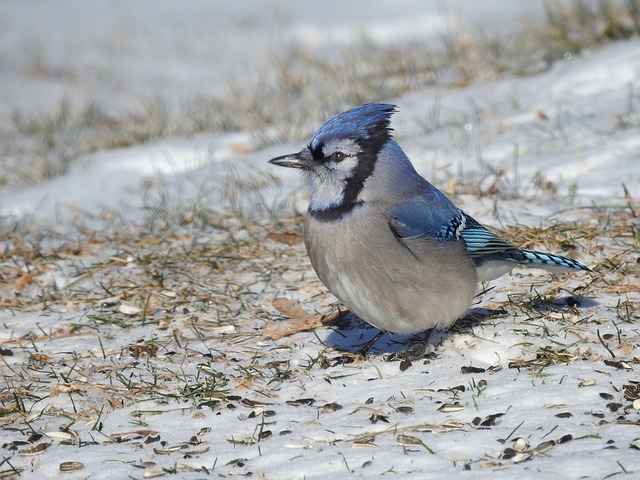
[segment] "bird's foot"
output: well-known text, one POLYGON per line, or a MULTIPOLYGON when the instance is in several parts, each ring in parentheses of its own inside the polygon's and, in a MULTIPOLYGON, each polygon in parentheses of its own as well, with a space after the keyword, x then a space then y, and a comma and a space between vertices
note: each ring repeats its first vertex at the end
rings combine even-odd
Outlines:
POLYGON ((410 346, 419 345, 424 345, 428 344, 435 329, 434 327, 429 329, 421 332, 414 335, 410 340, 410 346))
POLYGON ((428 349, 431 351, 432 347, 430 344, 431 337, 435 329, 431 327, 431 329, 419 333, 413 336, 409 341, 407 348, 405 352, 406 358, 414 360, 421 358, 426 354, 428 349))

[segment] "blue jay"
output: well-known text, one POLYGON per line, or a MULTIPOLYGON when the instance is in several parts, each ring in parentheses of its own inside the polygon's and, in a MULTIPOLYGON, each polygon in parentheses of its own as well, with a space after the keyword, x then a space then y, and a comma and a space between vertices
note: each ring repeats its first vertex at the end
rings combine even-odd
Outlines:
POLYGON ((271 159, 270 164, 299 169, 305 174, 311 194, 304 229, 305 245, 315 271, 325 286, 360 318, 383 331, 402 333, 415 333, 433 328, 448 328, 470 307, 480 282, 494 279, 511 271, 516 265, 551 270, 589 270, 586 266, 571 258, 530 250, 520 249, 492 233, 455 205, 440 191, 417 173, 407 156, 392 136, 390 120, 397 107, 387 104, 366 104, 333 116, 316 131, 308 145, 299 152, 271 159))

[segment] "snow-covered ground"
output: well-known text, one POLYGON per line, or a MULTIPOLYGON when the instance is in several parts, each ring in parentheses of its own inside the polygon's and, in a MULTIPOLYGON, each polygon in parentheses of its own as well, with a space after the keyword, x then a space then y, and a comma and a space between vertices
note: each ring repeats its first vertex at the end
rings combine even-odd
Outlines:
MULTIPOLYGON (((500 78, 459 88, 430 87, 388 100, 400 106, 393 122, 397 137, 419 170, 479 220, 502 229, 516 243, 576 256, 596 271, 555 278, 537 271, 518 271, 493 283, 469 315, 450 332, 433 332, 428 339, 387 336, 366 360, 351 353, 376 332, 350 316, 309 331, 274 340, 264 334, 336 311, 337 305, 313 274, 301 242, 300 212, 306 203, 295 174, 270 167, 265 160, 300 147, 298 142, 259 149, 249 132, 230 132, 166 139, 77 158, 66 174, 32 186, 4 186, 0 191, 0 325, 0 478, 67 478, 247 477, 271 479, 386 478, 636 478, 640 473, 640 386, 637 324, 640 319, 640 206, 640 40, 629 40, 567 57, 547 71, 532 76, 500 78)), ((543 12, 538 2, 447 2, 396 2, 294 2, 190 2, 188 8, 173 2, 70 2, 67 10, 52 2, 5 1, 0 8, 0 124, 7 128, 12 112, 51 109, 64 97, 80 102, 97 100, 121 109, 156 94, 173 100, 221 91, 229 78, 253 74, 277 50, 292 42, 327 51, 355 41, 363 31, 381 41, 440 34, 458 21, 516 25, 526 16, 532 21, 543 12)))
POLYGON ((373 477, 436 478, 469 475, 475 478, 595 478, 639 472, 637 355, 640 270, 629 232, 639 224, 628 210, 565 213, 562 223, 548 230, 513 229, 508 236, 557 251, 568 248, 598 272, 552 279, 542 272, 522 271, 493 283, 493 289, 478 298, 478 306, 450 332, 433 332, 428 339, 387 336, 365 360, 351 353, 376 333, 353 318, 272 341, 264 333, 312 321, 314 312, 335 313, 335 301, 315 277, 303 249, 298 221, 259 224, 214 217, 209 232, 165 236, 86 233, 60 245, 42 244, 34 255, 17 235, 9 240, 16 248, 12 264, 6 259, 2 272, 11 283, 2 288, 1 338, 4 383, 0 427, 5 473, 21 468, 25 478, 53 478, 63 468, 81 468, 69 478, 151 478, 176 474, 181 478, 256 476, 281 479, 373 477), (29 260, 29 274, 18 267, 29 260))
MULTIPOLYGON (((544 178, 558 187, 559 201, 565 201, 571 189, 571 200, 582 202, 623 196, 623 182, 632 193, 640 190, 640 136, 640 41, 635 40, 609 46, 556 65, 548 72, 531 77, 509 78, 458 89, 429 89, 392 100, 400 107, 394 123, 398 138, 421 173, 439 185, 452 181, 468 182, 485 177, 486 189, 495 181, 505 188, 504 195, 535 193, 535 177, 544 178)), ((140 205, 142 180, 157 180, 183 202, 190 198, 207 201, 209 206, 227 208, 229 176, 278 176, 283 182, 265 180, 256 192, 252 183, 251 194, 260 194, 268 205, 279 204, 299 183, 295 172, 282 171, 267 164, 266 160, 278 154, 299 149, 301 144, 290 144, 254 151, 249 134, 235 133, 202 136, 192 139, 169 139, 130 148, 98 153, 78 161, 68 174, 45 183, 17 190, 9 188, 0 193, 0 215, 33 215, 50 219, 70 205, 89 210, 118 207, 124 203, 140 205)), ((249 210, 255 206, 250 194, 249 210)))

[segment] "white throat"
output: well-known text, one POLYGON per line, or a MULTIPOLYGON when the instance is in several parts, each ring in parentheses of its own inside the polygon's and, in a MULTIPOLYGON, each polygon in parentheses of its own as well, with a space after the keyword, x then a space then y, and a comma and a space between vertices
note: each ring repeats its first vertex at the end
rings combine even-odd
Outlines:
POLYGON ((309 208, 314 211, 319 211, 326 210, 338 207, 343 204, 348 181, 357 165, 357 157, 350 157, 337 164, 330 162, 325 166, 320 167, 314 172, 308 176, 311 193, 309 208))

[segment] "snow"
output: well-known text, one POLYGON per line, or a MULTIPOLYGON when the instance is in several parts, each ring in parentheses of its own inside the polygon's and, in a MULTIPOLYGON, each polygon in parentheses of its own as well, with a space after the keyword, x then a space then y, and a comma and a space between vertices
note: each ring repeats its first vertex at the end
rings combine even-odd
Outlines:
POLYGON ((137 146, 125 149, 99 152, 77 162, 68 174, 53 179, 45 183, 16 190, 9 189, 0 195, 1 215, 24 215, 35 216, 42 219, 61 218, 56 212, 64 216, 66 207, 73 206, 95 212, 105 208, 119 208, 128 202, 138 202, 141 198, 142 185, 145 179, 167 178, 178 183, 186 172, 201 171, 205 164, 210 169, 220 169, 220 163, 227 161, 231 163, 233 145, 246 141, 246 135, 238 134, 230 134, 216 137, 206 136, 198 138, 165 140, 153 144, 137 146))
MULTIPOLYGON (((290 479, 386 478, 570 479, 633 478, 640 469, 637 440, 640 415, 622 389, 637 378, 638 311, 640 300, 637 246, 629 234, 637 219, 621 223, 627 233, 610 239, 609 225, 621 221, 613 214, 579 207, 625 205, 623 182, 636 200, 640 189, 638 113, 640 106, 640 40, 612 44, 560 62, 547 72, 527 77, 508 77, 455 89, 429 88, 391 100, 400 107, 393 121, 397 139, 422 174, 455 194, 457 202, 476 218, 490 225, 602 225, 599 237, 570 233, 576 256, 590 265, 605 265, 595 288, 588 273, 554 277, 538 271, 519 270, 492 283, 472 312, 483 318, 449 332, 433 332, 426 345, 406 336, 387 335, 366 360, 348 354, 376 333, 356 319, 274 341, 261 336, 262 328, 284 316, 271 306, 274 298, 299 300, 307 312, 327 312, 336 301, 317 281, 300 242, 280 243, 272 236, 292 228, 287 222, 291 213, 304 211, 306 201, 297 173, 267 165, 268 158, 300 149, 296 143, 257 149, 249 135, 241 132, 166 139, 117 150, 103 151, 78 159, 67 174, 34 186, 0 189, 0 215, 73 234, 79 211, 94 216, 110 209, 139 224, 150 206, 146 195, 166 196, 174 206, 197 203, 218 212, 213 230, 161 244, 166 263, 148 257, 147 235, 123 245, 87 242, 80 254, 57 253, 40 273, 36 265, 3 260, 0 300, 33 300, 32 307, 2 307, 0 345, 12 353, 1 357, 0 440, 3 455, 29 479, 58 478, 62 461, 80 461, 84 469, 64 474, 65 478, 151 478, 175 472, 174 478, 242 477, 290 479), (216 371, 225 377, 223 401, 203 404, 176 393, 191 385, 216 378, 216 371), (103 291, 109 279, 116 288, 149 288, 157 305, 148 319, 119 308, 123 303, 144 307, 127 293, 103 291), (173 269, 173 256, 203 245, 190 278, 173 269), (14 398, 7 393, 26 386, 37 391, 21 414, 4 415, 14 398), (29 456, 26 443, 10 450, 10 442, 27 440, 33 428, 50 447, 29 456), (571 359, 540 366, 517 366, 550 349, 571 359), (35 272, 33 283, 17 295, 12 286, 14 270, 35 272), (526 308, 540 293, 555 300, 544 309, 526 308), (492 196, 463 190, 469 184, 485 191, 495 180, 500 194, 492 196), (158 344, 155 354, 134 356, 135 345, 158 344), (226 247, 254 239, 266 252, 256 253, 252 244, 227 252, 226 247), (539 172, 558 189, 554 192, 534 186, 539 172), (219 227, 240 210, 252 221, 219 227), (158 290, 149 264, 162 271, 164 297, 158 290), (522 437, 530 448, 504 455, 522 437), (231 193, 227 185, 243 180, 252 185, 231 193), (57 300, 36 302, 39 287, 57 300), (440 105, 437 122, 427 120, 436 101, 440 105), (284 223, 274 225, 257 202, 284 223), (489 318, 481 308, 506 311, 489 318), (631 315, 624 319, 623 302, 630 304, 631 315), (139 432, 122 441, 121 432, 139 432), (179 307, 166 307, 176 296, 179 307)), ((420 30, 420 36, 437 35, 464 19, 507 23, 541 14, 539 3, 485 1, 471 9, 461 0, 441 8, 440 2, 327 2, 323 4, 270 2, 267 15, 255 14, 259 2, 194 1, 187 6, 171 2, 71 2, 68 10, 53 2, 24 2, 4 1, 0 55, 0 112, 5 118, 15 109, 47 109, 65 96, 78 100, 101 98, 120 108, 158 93, 172 98, 222 90, 228 77, 248 75, 274 50, 292 42, 327 49, 350 43, 364 32, 383 42, 420 30), (17 63, 30 40, 41 42, 50 65, 92 72, 82 80, 25 78, 17 63)), ((14 240, 0 240, 0 254, 14 240)))

